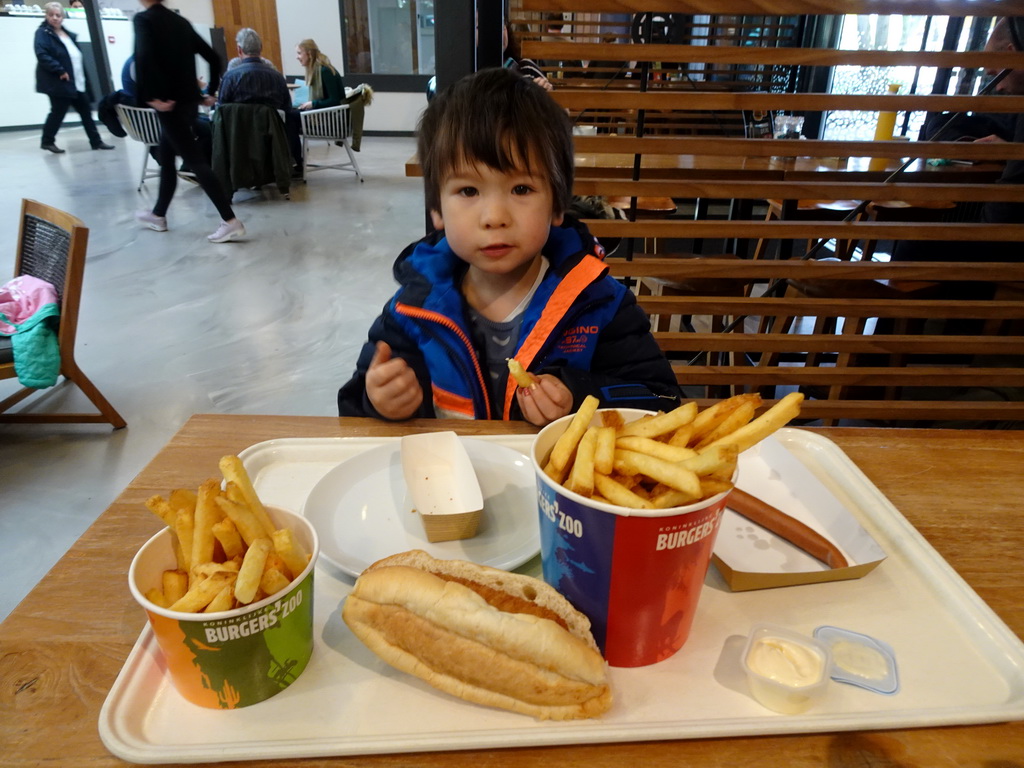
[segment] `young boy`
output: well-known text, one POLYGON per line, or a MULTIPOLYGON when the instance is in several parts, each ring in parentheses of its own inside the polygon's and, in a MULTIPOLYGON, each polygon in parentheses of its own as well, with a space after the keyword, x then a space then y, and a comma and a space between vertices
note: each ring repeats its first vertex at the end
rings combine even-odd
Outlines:
POLYGON ((649 322, 630 291, 606 274, 601 248, 583 225, 564 214, 570 202, 574 168, 571 125, 564 110, 542 89, 508 69, 488 69, 464 78, 431 100, 418 126, 418 155, 423 167, 427 208, 437 231, 404 250, 393 267, 400 288, 372 325, 352 379, 338 391, 341 416, 372 416, 386 419, 429 418, 522 419, 541 426, 572 412, 591 393, 606 406, 669 410, 681 396, 673 372, 651 334, 649 322), (530 372, 533 385, 519 388, 508 374, 507 359, 513 356, 530 372))

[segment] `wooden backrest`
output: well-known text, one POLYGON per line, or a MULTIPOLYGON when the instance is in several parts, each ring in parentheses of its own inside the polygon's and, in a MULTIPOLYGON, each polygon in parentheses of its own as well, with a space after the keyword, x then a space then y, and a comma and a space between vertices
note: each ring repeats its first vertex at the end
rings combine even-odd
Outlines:
POLYGON ((1024 96, 886 93, 886 77, 864 78, 863 93, 826 93, 819 74, 847 64, 875 74, 896 66, 940 67, 971 80, 978 68, 1024 68, 1024 52, 869 50, 800 47, 803 39, 795 30, 830 23, 839 14, 996 16, 1024 8, 995 0, 594 0, 521 0, 512 3, 523 55, 542 63, 554 83, 553 96, 578 124, 576 194, 610 197, 668 197, 680 202, 680 213, 666 218, 587 222, 598 238, 624 241, 611 270, 638 290, 640 303, 660 322, 657 337, 674 361, 681 382, 714 397, 737 390, 762 389, 770 397, 798 385, 812 396, 806 413, 823 418, 868 418, 894 422, 982 420, 989 424, 1024 420, 1024 405, 967 400, 980 395, 1014 397, 1013 387, 1024 387, 1022 275, 1018 264, 981 264, 987 241, 1018 243, 1024 255, 1024 221, 982 223, 969 211, 991 202, 1024 203, 1024 185, 996 183, 1006 161, 1024 161, 1024 144, 940 141, 840 140, 750 138, 726 125, 752 115, 798 114, 810 119, 834 110, 1024 114, 1024 96), (878 241, 963 241, 962 263, 750 262, 755 242, 794 243, 797 253, 831 238, 859 248, 878 241), (802 201, 851 200, 850 209, 862 212, 868 201, 911 202, 925 206, 960 205, 937 223, 889 213, 884 221, 812 208, 767 221, 767 201, 776 201, 789 213, 802 201), (796 333, 780 333, 788 318, 812 318, 794 325, 796 333), (742 316, 751 319, 724 333, 714 331, 742 316), (697 128, 697 115, 720 126, 718 131, 697 128), (955 290, 966 280, 984 284, 971 293, 955 290), (764 298, 760 293, 771 284, 790 290, 764 298), (540 19, 562 18, 557 31, 540 19), (692 319, 696 332, 676 330, 692 319), (711 216, 708 201, 723 201, 711 216))
POLYGON ((55 208, 29 199, 23 199, 19 228, 18 249, 15 262, 15 276, 30 275, 54 284, 60 298, 61 310, 58 335, 59 345, 63 356, 64 350, 73 351, 77 330, 77 322, 89 234, 89 230, 79 218, 55 208))

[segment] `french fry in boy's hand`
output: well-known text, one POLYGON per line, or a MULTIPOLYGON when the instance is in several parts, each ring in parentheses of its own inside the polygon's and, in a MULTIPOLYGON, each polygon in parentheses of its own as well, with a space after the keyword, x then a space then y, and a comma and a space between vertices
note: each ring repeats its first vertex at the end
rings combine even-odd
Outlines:
POLYGON ((583 496, 590 497, 594 492, 594 469, 595 463, 594 459, 597 439, 597 427, 588 427, 578 445, 576 455, 565 486, 570 490, 583 496))
POLYGON ((699 411, 695 402, 690 402, 679 406, 671 411, 660 413, 649 418, 636 420, 625 425, 620 432, 620 436, 628 436, 632 435, 650 438, 654 438, 670 432, 693 421, 699 411))
POLYGON ((297 577, 305 568, 309 560, 309 555, 304 548, 296 539, 293 533, 290 529, 275 530, 272 536, 273 550, 284 563, 293 578, 297 577))
POLYGON ((520 388, 531 388, 535 386, 536 382, 525 370, 519 361, 514 358, 506 358, 509 373, 520 388))
POLYGON ((220 459, 219 466, 225 480, 234 483, 238 488, 250 508, 264 530, 265 535, 269 536, 276 529, 257 495, 247 472, 241 460, 237 456, 227 455, 220 459))
POLYGON ((273 544, 269 538, 260 538, 251 543, 244 557, 234 588, 235 597, 241 604, 248 604, 252 602, 259 587, 265 564, 268 555, 273 548, 273 544))
POLYGON ((237 576, 236 574, 227 572, 220 572, 199 581, 191 585, 187 593, 177 601, 171 604, 170 610, 195 613, 204 609, 226 585, 233 584, 237 576))
POLYGON ((577 412, 570 422, 569 426, 557 440, 551 452, 550 460, 556 470, 562 470, 567 466, 599 405, 599 400, 595 397, 588 395, 581 404, 577 412))
POLYGON ((724 436, 710 445, 735 445, 740 453, 754 445, 786 424, 799 415, 804 395, 798 392, 794 392, 785 396, 757 418, 728 435, 724 436))

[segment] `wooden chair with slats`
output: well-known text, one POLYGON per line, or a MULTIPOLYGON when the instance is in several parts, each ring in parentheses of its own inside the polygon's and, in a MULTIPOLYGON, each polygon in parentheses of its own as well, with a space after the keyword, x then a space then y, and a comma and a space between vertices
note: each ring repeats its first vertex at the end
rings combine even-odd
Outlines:
MULTIPOLYGON (((115 428, 125 427, 127 423, 79 367, 74 355, 78 321, 78 315, 89 232, 82 221, 68 213, 32 200, 23 199, 14 276, 31 275, 52 284, 58 293, 60 312, 57 334, 60 356, 60 376, 80 389, 100 413, 38 410, 34 407, 24 407, 12 413, 12 408, 40 390, 24 386, 0 402, 0 423, 109 423, 115 428)), ((9 343, 0 347, 0 380, 17 377, 12 349, 9 343)), ((43 394, 30 405, 45 406, 43 394)))

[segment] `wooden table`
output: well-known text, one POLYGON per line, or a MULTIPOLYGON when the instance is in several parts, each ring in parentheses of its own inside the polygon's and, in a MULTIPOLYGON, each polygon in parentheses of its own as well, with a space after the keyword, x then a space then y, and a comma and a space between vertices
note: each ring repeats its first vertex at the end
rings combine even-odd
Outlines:
MULTIPOLYGON (((0 763, 7 768, 48 764, 59 766, 123 766, 105 750, 96 731, 100 706, 146 621, 127 590, 126 571, 134 552, 160 525, 142 505, 146 497, 178 487, 193 487, 216 471, 218 458, 263 440, 284 437, 400 435, 415 431, 454 429, 465 434, 534 432, 525 423, 416 421, 393 425, 368 419, 211 415, 192 417, 0 627, 0 763)), ((1024 431, 950 431, 841 428, 816 430, 834 440, 1019 637, 1024 635, 1024 515, 1020 514, 1019 499, 1024 459, 1024 431)), ((1024 722, 1003 724, 868 732, 853 732, 463 752, 409 754, 287 761, 288 766, 580 766, 742 766, 767 763, 798 768, 806 766, 1009 766, 1024 763, 1024 722)))

